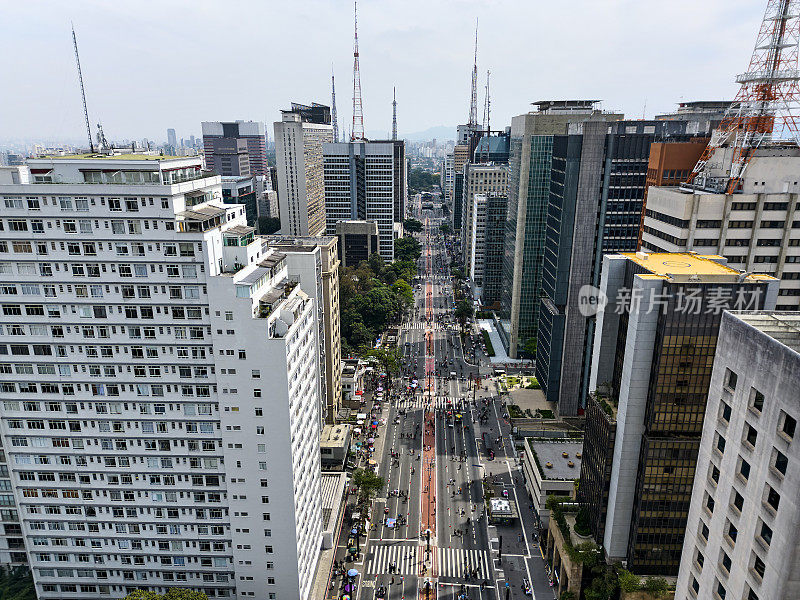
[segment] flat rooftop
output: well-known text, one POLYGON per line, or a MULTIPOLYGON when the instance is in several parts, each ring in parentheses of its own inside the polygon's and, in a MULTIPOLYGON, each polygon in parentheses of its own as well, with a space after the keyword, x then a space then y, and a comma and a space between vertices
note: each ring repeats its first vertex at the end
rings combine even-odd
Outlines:
POLYGON ((752 313, 732 311, 735 316, 770 337, 800 354, 800 313, 788 312, 768 312, 752 313))
POLYGON ((527 442, 536 455, 544 473, 545 479, 569 480, 580 479, 581 459, 575 456, 583 451, 583 441, 574 441, 562 442, 539 440, 535 438, 527 438, 527 442), (547 462, 552 464, 551 469, 546 466, 547 462), (566 457, 562 456, 565 451, 569 455, 566 457), (574 463, 572 467, 568 465, 570 461, 574 463))
MULTIPOLYGON (((619 253, 624 257, 647 269, 654 276, 665 278, 709 277, 716 281, 734 280, 742 276, 742 272, 724 264, 725 258, 717 255, 700 255, 692 253, 653 253, 637 252, 635 253, 619 253)), ((755 274, 746 274, 744 281, 752 282, 772 280, 771 276, 755 274)))
POLYGON ((343 446, 346 442, 350 432, 351 426, 347 424, 338 424, 334 425, 325 425, 322 430, 320 438, 320 445, 325 447, 334 446, 343 446))
POLYGON ((30 160, 46 159, 44 160, 86 160, 90 159, 103 160, 147 161, 162 161, 183 160, 197 158, 199 156, 174 156, 139 153, 114 154, 110 155, 95 153, 82 153, 84 154, 60 155, 43 155, 30 160))

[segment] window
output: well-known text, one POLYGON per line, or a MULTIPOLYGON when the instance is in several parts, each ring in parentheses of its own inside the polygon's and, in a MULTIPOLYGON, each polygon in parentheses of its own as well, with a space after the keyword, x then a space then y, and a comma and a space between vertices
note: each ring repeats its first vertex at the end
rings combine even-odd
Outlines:
POLYGON ((716 580, 717 585, 716 588, 716 593, 717 597, 721 600, 725 600, 726 596, 726 590, 722 584, 719 580, 716 580))
POLYGON ((730 573, 732 564, 730 558, 727 553, 723 550, 720 557, 720 563, 724 570, 728 573, 730 573))
POLYGON ((726 368, 724 383, 724 387, 731 391, 735 391, 738 379, 738 375, 734 372, 726 368))
POLYGON ((751 392, 750 401, 749 407, 756 412, 760 414, 763 410, 764 402, 764 395, 760 392, 754 388, 751 388, 751 392))
POLYGON ((757 438, 757 432, 755 428, 754 428, 749 424, 745 424, 745 442, 755 449, 757 438))
POLYGON ((780 500, 780 494, 768 484, 766 484, 765 493, 766 495, 765 500, 766 504, 770 507, 775 511, 777 511, 779 506, 780 500))
POLYGON ((712 464, 710 470, 709 475, 709 479, 716 485, 719 481, 720 475, 720 471, 716 465, 712 464))
POLYGON ((779 473, 785 476, 788 465, 788 458, 781 452, 773 448, 773 453, 771 461, 771 467, 775 469, 779 473))
POLYGON ((700 531, 699 531, 701 538, 705 541, 709 540, 708 539, 709 533, 709 529, 707 525, 701 520, 700 523, 700 531))
POLYGON ((737 492, 739 491, 733 490, 732 505, 740 512, 742 511, 744 499, 742 495, 737 492))
POLYGON ((738 533, 738 529, 733 524, 730 520, 726 519, 726 523, 725 527, 724 534, 731 545, 735 545, 737 539, 738 533))
POLYGON ((739 465, 738 474, 746 481, 748 480, 750 473, 751 468, 749 462, 740 457, 739 458, 739 465))
POLYGON ((792 440, 795 433, 797 423, 796 419, 792 417, 783 411, 781 411, 778 428, 781 434, 789 440, 792 440))
POLYGON ((768 548, 771 543, 773 532, 771 528, 767 524, 760 520, 761 524, 760 530, 758 536, 759 541, 762 541, 768 548))
POLYGON ((728 423, 730 422, 731 412, 732 410, 730 405, 723 401, 720 401, 720 413, 719 417, 723 422, 728 423))
POLYGON ((704 495, 706 496, 705 501, 705 506, 709 513, 713 513, 715 502, 712 496, 707 493, 704 495))
POLYGON ((753 552, 753 561, 752 570, 757 576, 759 580, 763 579, 765 572, 765 564, 761 558, 753 552))
POLYGON ((724 437, 718 433, 716 433, 717 439, 716 445, 716 449, 722 454, 724 454, 726 442, 724 437))

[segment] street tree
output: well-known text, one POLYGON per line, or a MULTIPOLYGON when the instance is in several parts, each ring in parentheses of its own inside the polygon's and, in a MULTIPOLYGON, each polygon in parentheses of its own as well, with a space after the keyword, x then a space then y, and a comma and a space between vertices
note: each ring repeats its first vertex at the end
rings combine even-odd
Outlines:
POLYGON ((411 233, 416 233, 421 231, 423 226, 422 222, 416 219, 410 218, 403 221, 403 227, 404 231, 411 233))
POLYGON ((359 494, 359 498, 361 502, 365 502, 384 488, 385 482, 383 478, 372 472, 364 469, 356 469, 353 474, 353 483, 358 488, 359 494))
POLYGON ((395 258, 399 260, 407 260, 416 261, 421 255, 421 246, 418 240, 410 236, 408 237, 399 238, 394 242, 395 258))
POLYGON ((460 324, 463 331, 467 320, 473 316, 474 310, 472 303, 466 299, 458 301, 454 311, 454 316, 460 324))

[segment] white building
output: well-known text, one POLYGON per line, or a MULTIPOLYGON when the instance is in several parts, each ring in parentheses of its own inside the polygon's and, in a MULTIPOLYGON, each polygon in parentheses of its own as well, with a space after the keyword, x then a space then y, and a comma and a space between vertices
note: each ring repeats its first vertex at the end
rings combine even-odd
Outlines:
MULTIPOLYGON (((503 164, 483 163, 475 164, 469 163, 464 166, 464 189, 462 209, 462 225, 461 232, 464 263, 472 268, 475 261, 476 242, 475 237, 475 228, 482 220, 485 225, 485 218, 486 196, 491 195, 508 196, 508 166, 503 164), (479 216, 475 215, 476 206, 484 210, 483 214, 479 216), (484 195, 483 202, 478 202, 475 197, 479 195, 484 195)), ((482 263, 479 269, 479 279, 482 279, 482 263)), ((474 276, 470 278, 475 282, 474 276)), ((482 235, 482 231, 477 233, 482 235)))
MULTIPOLYGON (((797 211, 798 195, 800 191, 800 148, 785 147, 757 149, 745 172, 741 190, 732 194, 703 190, 686 190, 676 187, 653 187, 648 190, 641 249, 653 252, 685 252, 691 250, 701 254, 726 256, 729 264, 744 271, 769 274, 781 280, 777 310, 800 310, 800 215, 797 211)), ((722 164, 730 165, 731 148, 720 148, 713 157, 718 168, 712 169, 712 174, 723 172, 722 164)))
POLYGON ((289 278, 284 254, 270 250, 245 222, 243 205, 222 205, 220 178, 203 173, 200 160, 136 154, 101 157, 73 156, 29 160, 33 184, 0 184, 4 212, 0 218, 0 305, 3 311, 0 372, 0 432, 38 598, 120 598, 137 587, 162 592, 168 587, 196 588, 213 597, 307 599, 321 544, 318 353, 315 303, 289 278))
POLYGON ((442 163, 440 177, 440 183, 445 200, 452 208, 453 196, 452 198, 454 178, 453 159, 453 154, 450 153, 445 156, 442 163))
POLYGON ((322 235, 325 231, 325 194, 323 172, 323 158, 322 145, 333 141, 333 128, 331 124, 306 121, 299 111, 282 111, 282 121, 274 123, 275 144, 278 184, 279 213, 281 220, 281 233, 285 235, 314 236, 322 235))
POLYGON ((525 439, 522 471, 527 491, 532 503, 537 525, 540 529, 548 529, 550 512, 546 505, 547 497, 553 495, 567 500, 574 499, 576 482, 580 478, 582 445, 582 438, 529 438, 525 439))
POLYGON ((328 235, 336 235, 336 222, 353 219, 377 222, 379 240, 378 251, 385 261, 394 260, 394 217, 395 161, 394 145, 391 141, 381 142, 356 141, 352 142, 324 144, 325 211, 328 235))
POLYGON ((710 386, 675 597, 679 600, 718 598, 753 600, 791 600, 800 597, 800 544, 797 537, 797 525, 800 520, 800 443, 797 422, 800 416, 800 313, 731 313, 725 312, 722 318, 710 386))

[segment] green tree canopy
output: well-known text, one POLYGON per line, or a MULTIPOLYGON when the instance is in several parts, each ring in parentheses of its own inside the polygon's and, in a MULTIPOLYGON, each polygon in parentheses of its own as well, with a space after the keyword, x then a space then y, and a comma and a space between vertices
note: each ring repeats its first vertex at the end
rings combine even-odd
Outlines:
POLYGON ((353 483, 358 488, 361 499, 366 500, 382 490, 385 484, 384 479, 373 473, 364 469, 356 469, 353 474, 353 483))
POLYGON ((436 173, 416 168, 411 168, 408 172, 408 186, 410 190, 416 191, 433 190, 440 184, 440 177, 436 173))
POLYGON ((451 226, 447 223, 445 223, 440 226, 440 231, 444 234, 449 234, 453 231, 452 230, 451 226))
POLYGON ((459 322, 462 328, 464 327, 467 320, 473 316, 474 310, 472 302, 466 299, 465 299, 458 302, 455 308, 454 315, 459 322))
POLYGON ((423 223, 416 219, 410 218, 403 221, 403 227, 406 232, 414 233, 422 231, 423 223))
POLYGON ((280 219, 271 217, 262 216, 258 218, 258 233, 262 235, 267 235, 272 234, 276 232, 280 229, 281 225, 280 219))
POLYGON ((421 244, 414 238, 409 236, 397 239, 394 243, 395 258, 399 260, 405 261, 409 260, 414 261, 421 256, 421 244))

